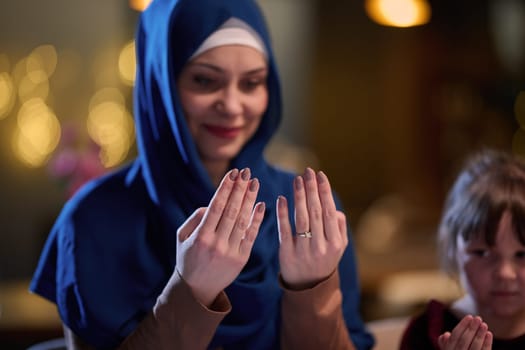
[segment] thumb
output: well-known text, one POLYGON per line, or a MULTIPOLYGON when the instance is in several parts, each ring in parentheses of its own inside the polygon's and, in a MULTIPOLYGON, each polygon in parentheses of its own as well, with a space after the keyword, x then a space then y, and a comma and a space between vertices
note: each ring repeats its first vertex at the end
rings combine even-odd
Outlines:
POLYGON ((178 238, 180 243, 184 241, 193 233, 200 223, 206 211, 207 207, 201 207, 194 211, 190 217, 178 228, 177 233, 178 238))

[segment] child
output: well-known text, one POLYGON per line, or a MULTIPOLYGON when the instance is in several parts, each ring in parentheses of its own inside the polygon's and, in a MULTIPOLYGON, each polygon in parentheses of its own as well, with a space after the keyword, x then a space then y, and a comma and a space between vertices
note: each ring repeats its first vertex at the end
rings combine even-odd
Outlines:
POLYGON ((525 159, 495 150, 485 150, 472 157, 459 175, 447 198, 438 234, 440 253, 444 269, 459 280, 465 292, 465 296, 448 306, 434 300, 430 301, 423 313, 412 319, 404 333, 400 346, 401 350, 428 349, 468 349, 472 350, 503 349, 525 349, 525 159))

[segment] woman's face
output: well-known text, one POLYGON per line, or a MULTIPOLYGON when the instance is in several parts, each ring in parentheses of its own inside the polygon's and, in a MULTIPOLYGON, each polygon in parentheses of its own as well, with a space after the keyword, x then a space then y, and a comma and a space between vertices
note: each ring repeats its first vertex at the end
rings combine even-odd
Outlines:
POLYGON ((237 155, 246 143, 255 133, 260 123, 268 102, 267 79, 268 70, 266 61, 262 54, 254 48, 238 45, 227 45, 214 48, 204 52, 190 61, 183 69, 178 80, 178 89, 182 105, 188 125, 204 165, 219 164, 223 167, 227 167, 232 159, 237 155))
POLYGON ((471 295, 476 304, 478 313, 490 324, 490 320, 495 321, 509 318, 515 321, 525 321, 525 247, 520 242, 513 231, 510 212, 505 212, 500 221, 494 247, 487 245, 482 237, 466 242, 460 237, 458 237, 457 261, 460 280, 467 293, 471 295))

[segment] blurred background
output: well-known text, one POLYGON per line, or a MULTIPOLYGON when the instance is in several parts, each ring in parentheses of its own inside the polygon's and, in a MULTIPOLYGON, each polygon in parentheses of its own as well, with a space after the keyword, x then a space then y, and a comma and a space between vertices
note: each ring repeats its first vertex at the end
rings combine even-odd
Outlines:
MULTIPOLYGON (((300 173, 307 164, 328 174, 350 217, 358 260, 363 299, 362 310, 365 321, 412 314, 431 297, 449 301, 461 292, 454 282, 438 271, 434 237, 444 196, 466 155, 487 146, 525 155, 525 0, 258 0, 269 22, 284 87, 284 121, 267 154, 272 161, 300 173)), ((3 0, 0 15, 0 347, 16 349, 61 334, 54 306, 26 290, 47 234, 64 203, 85 181, 125 164, 136 155, 132 111, 132 89, 134 77, 134 31, 140 12, 149 1, 3 0)))

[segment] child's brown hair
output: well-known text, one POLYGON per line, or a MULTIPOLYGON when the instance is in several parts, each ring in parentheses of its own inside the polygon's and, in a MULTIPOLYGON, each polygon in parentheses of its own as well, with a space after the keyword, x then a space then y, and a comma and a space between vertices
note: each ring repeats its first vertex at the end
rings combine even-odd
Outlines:
POLYGON ((443 269, 452 274, 457 274, 456 258, 457 239, 460 235, 465 241, 481 236, 489 246, 494 245, 496 232, 503 213, 508 210, 511 214, 513 229, 519 241, 525 245, 525 159, 519 156, 504 152, 490 149, 486 149, 469 158, 456 179, 447 197, 438 231, 438 245, 443 269))

